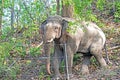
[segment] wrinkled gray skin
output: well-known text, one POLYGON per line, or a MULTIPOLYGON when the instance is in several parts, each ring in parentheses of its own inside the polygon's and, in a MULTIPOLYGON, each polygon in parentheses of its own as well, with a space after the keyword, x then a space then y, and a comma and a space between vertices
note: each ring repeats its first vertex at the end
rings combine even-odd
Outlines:
POLYGON ((82 62, 82 66, 81 70, 82 74, 86 74, 89 73, 88 66, 90 64, 90 60, 91 56, 95 56, 95 57, 101 66, 102 67, 106 67, 107 65, 104 59, 103 58, 101 53, 105 43, 106 39, 104 34, 102 30, 95 24, 91 22, 82 22, 81 25, 84 28, 80 28, 80 27, 76 30, 75 34, 71 34, 65 31, 68 26, 68 21, 59 16, 52 16, 50 17, 49 17, 42 23, 41 28, 43 36, 43 38, 45 45, 45 52, 47 57, 49 57, 46 64, 47 66, 47 70, 49 74, 51 74, 50 71, 50 46, 51 42, 55 42, 54 43, 53 65, 52 64, 54 71, 55 79, 57 79, 62 78, 61 73, 60 75, 59 69, 61 61, 66 60, 64 56, 65 56, 65 45, 63 44, 66 44, 66 49, 68 65, 69 66, 68 68, 69 74, 72 74, 72 70, 73 60, 74 53, 82 53, 84 57, 83 61, 82 62), (61 57, 63 58, 60 58, 61 57))

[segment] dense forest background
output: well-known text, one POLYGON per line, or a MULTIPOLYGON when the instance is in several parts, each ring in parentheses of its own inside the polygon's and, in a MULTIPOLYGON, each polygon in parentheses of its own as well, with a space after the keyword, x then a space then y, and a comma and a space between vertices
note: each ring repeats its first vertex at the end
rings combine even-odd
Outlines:
MULTIPOLYGON (((42 60, 44 62, 41 57, 42 55, 41 34, 39 33, 39 29, 41 22, 45 20, 48 16, 53 15, 60 15, 64 17, 67 17, 76 19, 79 21, 83 21, 83 20, 95 22, 104 31, 107 38, 107 47, 110 58, 113 63, 114 66, 117 67, 118 75, 114 71, 111 75, 116 76, 116 78, 120 78, 120 57, 119 59, 120 53, 120 0, 0 0, 0 80, 50 80, 50 76, 45 74, 44 68, 45 70, 45 65, 43 65, 42 60), (43 69, 42 71, 40 70, 43 69)), ((96 69, 96 62, 93 58, 92 62, 93 62, 91 66, 90 67, 92 73, 92 70, 96 69), (95 67, 92 66, 93 64, 95 67)), ((111 79, 115 80, 114 77, 108 77, 108 75, 107 74, 108 79, 107 80, 111 79)), ((75 63, 77 67, 77 60, 75 63)), ((101 79, 103 80, 107 79, 105 78, 107 77, 103 77, 106 79, 101 79)))

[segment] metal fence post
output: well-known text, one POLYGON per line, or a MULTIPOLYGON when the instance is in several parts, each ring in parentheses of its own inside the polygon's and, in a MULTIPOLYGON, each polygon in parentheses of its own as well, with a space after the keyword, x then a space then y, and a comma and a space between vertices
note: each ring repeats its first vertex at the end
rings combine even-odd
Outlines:
POLYGON ((66 72, 67 80, 69 80, 69 73, 68 66, 69 68, 68 63, 68 58, 66 48, 66 43, 64 44, 65 48, 65 58, 66 68, 66 72))

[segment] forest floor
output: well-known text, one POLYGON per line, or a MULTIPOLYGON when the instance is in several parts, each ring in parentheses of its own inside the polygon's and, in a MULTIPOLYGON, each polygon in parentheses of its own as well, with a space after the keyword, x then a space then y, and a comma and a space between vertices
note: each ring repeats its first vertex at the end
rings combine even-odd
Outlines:
MULTIPOLYGON (((101 69, 98 64, 95 60, 91 60, 91 65, 89 66, 90 72, 90 74, 88 75, 81 75, 79 74, 81 63, 80 63, 82 59, 83 58, 78 58, 77 61, 75 61, 73 68, 73 74, 75 75, 73 79, 71 80, 120 80, 120 26, 117 24, 111 23, 106 25, 107 27, 102 28, 105 33, 107 37, 107 50, 109 55, 110 61, 113 63, 109 65, 107 69, 101 69)), ((51 80, 51 77, 48 75, 47 74, 45 68, 45 59, 43 57, 43 53, 42 55, 34 57, 29 55, 28 55, 23 59, 19 62, 21 63, 21 71, 19 76, 18 74, 18 79, 16 80, 51 80)), ((103 53, 105 59, 105 53, 103 53)), ((63 69, 62 71, 64 71, 63 69)))

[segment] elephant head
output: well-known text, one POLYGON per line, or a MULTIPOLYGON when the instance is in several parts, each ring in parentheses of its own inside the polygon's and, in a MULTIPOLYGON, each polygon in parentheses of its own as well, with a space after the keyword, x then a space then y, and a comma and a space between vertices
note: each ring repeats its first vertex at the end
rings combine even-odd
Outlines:
POLYGON ((47 43, 51 42, 55 39, 59 39, 61 36, 63 32, 64 34, 65 29, 66 31, 68 21, 66 20, 65 19, 65 18, 60 17, 62 16, 50 16, 52 17, 48 17, 41 25, 41 30, 43 31, 41 31, 43 35, 44 42, 47 43))
POLYGON ((47 71, 50 75, 51 74, 50 69, 50 50, 52 43, 50 43, 56 39, 59 39, 62 35, 63 33, 64 35, 64 31, 65 32, 68 25, 67 26, 68 21, 66 20, 65 19, 65 18, 60 17, 62 16, 52 16, 50 17, 49 17, 41 24, 40 29, 42 31, 39 31, 43 34, 42 35, 44 46, 44 50, 46 58, 47 57, 46 61, 46 65, 47 71))

